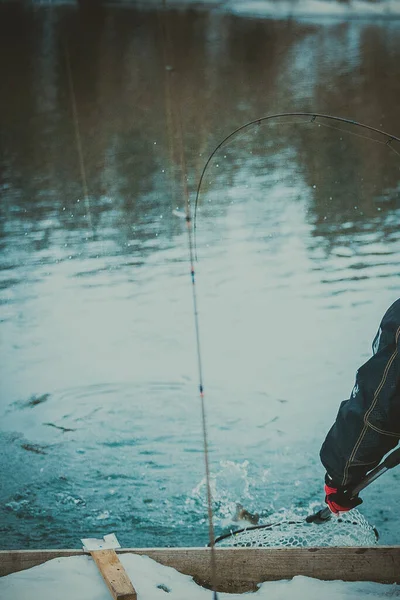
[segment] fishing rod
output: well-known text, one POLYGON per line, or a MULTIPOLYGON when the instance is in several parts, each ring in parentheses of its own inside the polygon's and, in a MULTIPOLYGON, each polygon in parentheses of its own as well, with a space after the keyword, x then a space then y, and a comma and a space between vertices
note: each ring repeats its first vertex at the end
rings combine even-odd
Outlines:
POLYGON ((174 87, 172 83, 172 77, 171 68, 166 68, 174 63, 173 46, 166 8, 166 0, 163 0, 163 10, 160 14, 160 20, 162 40, 165 75, 165 97, 168 137, 170 148, 170 158, 173 159, 175 152, 175 148, 173 136, 175 126, 177 146, 176 152, 181 168, 181 183, 185 205, 185 219, 187 227, 188 255, 190 266, 190 274, 192 286, 192 296, 199 384, 203 446, 206 485, 207 507, 210 555, 211 579, 213 600, 218 600, 217 585, 217 572, 215 550, 213 517, 208 437, 204 391, 202 359, 200 340, 200 332, 194 263, 195 259, 193 240, 193 228, 187 176, 186 175, 186 164, 183 140, 183 130, 179 99, 174 96, 174 87))
POLYGON ((200 193, 205 174, 214 156, 220 148, 242 131, 256 125, 260 125, 269 121, 273 121, 279 119, 283 119, 283 124, 287 118, 302 118, 298 124, 313 123, 327 127, 365 139, 369 141, 385 145, 398 155, 400 156, 400 137, 372 126, 361 123, 351 119, 332 115, 313 112, 285 112, 265 116, 249 121, 232 131, 220 141, 208 157, 200 176, 197 188, 195 200, 193 224, 194 236, 193 240, 195 256, 197 261, 197 244, 196 239, 197 215, 200 193), (331 125, 326 122, 332 122, 350 125, 360 129, 378 134, 383 137, 383 140, 378 140, 364 135, 346 130, 331 125), (394 148, 393 143, 399 143, 399 150, 394 148))

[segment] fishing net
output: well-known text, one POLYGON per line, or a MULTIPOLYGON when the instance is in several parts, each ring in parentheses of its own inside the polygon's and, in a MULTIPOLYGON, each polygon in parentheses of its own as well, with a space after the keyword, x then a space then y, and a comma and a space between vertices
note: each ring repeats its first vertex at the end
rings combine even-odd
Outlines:
POLYGON ((216 539, 215 544, 219 547, 316 547, 339 546, 369 546, 376 545, 378 540, 378 533, 357 509, 353 510, 337 518, 333 517, 322 524, 308 523, 304 520, 282 521, 275 523, 246 528, 231 532, 216 539))

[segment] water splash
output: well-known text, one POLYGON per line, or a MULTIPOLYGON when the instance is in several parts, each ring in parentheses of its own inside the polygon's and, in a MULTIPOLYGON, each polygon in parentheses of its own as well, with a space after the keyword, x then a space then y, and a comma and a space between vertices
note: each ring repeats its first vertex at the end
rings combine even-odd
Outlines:
MULTIPOLYGON (((239 504, 243 504, 248 510, 253 510, 254 497, 250 491, 254 483, 248 473, 249 461, 246 460, 242 462, 226 461, 220 461, 220 470, 211 474, 210 483, 214 506, 216 522, 221 526, 225 526, 234 522, 237 514, 239 504)), ((187 505, 194 504, 199 504, 205 508, 206 489, 205 491, 206 482, 204 477, 192 491, 191 495, 186 502, 187 505)))

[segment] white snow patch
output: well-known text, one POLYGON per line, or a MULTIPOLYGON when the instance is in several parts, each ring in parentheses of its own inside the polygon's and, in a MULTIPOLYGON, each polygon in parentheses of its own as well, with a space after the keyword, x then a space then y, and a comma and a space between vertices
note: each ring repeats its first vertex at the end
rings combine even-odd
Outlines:
MULTIPOLYGON (((46 600, 109 600, 109 592, 93 560, 88 555, 54 559, 36 567, 0 578, 0 598, 10 600, 31 600, 35 598, 46 600)), ((400 594, 400 586, 393 584, 381 584, 369 582, 347 582, 339 581, 327 582, 302 576, 298 576, 288 581, 266 582, 262 584, 257 592, 245 595, 247 599, 262 600, 294 600, 348 600, 358 600, 363 597, 372 600, 379 600, 396 597, 400 594)), ((212 592, 195 584, 191 577, 182 574, 172 568, 161 565, 148 557, 127 553, 119 556, 138 594, 138 600, 204 600, 212 598, 212 592)), ((219 593, 219 600, 244 600, 245 594, 235 594, 219 593)))

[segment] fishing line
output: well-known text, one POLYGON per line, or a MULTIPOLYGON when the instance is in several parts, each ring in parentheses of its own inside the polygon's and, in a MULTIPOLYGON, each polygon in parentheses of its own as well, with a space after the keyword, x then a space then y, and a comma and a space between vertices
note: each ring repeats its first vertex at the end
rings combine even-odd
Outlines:
POLYGON ((174 158, 173 126, 176 125, 178 146, 177 153, 179 157, 181 180, 185 204, 185 218, 187 227, 189 256, 195 330, 197 361, 198 365, 199 387, 204 458, 207 495, 207 504, 211 573, 211 581, 214 600, 218 600, 216 588, 217 577, 216 570, 215 543, 210 476, 208 441, 206 411, 204 394, 203 371, 202 367, 199 320, 194 261, 193 231, 185 156, 183 141, 182 119, 180 112, 180 103, 174 96, 174 90, 171 80, 173 74, 172 70, 173 60, 173 49, 166 9, 166 0, 163 0, 162 38, 164 59, 166 75, 165 80, 165 95, 167 119, 168 138, 170 146, 170 158, 174 158), (175 107, 175 120, 173 113, 175 107))
POLYGON ((322 122, 318 122, 318 125, 327 128, 338 131, 342 133, 357 137, 369 141, 383 145, 387 145, 387 142, 378 140, 371 137, 369 137, 353 132, 349 130, 345 130, 322 122))
POLYGON ((282 124, 287 124, 287 117, 300 117, 309 118, 311 121, 299 121, 298 124, 314 123, 335 129, 337 129, 342 132, 361 137, 370 141, 386 145, 397 154, 400 155, 398 151, 393 148, 392 142, 400 142, 400 138, 394 135, 377 128, 346 118, 326 114, 303 112, 289 112, 285 113, 279 113, 252 120, 235 129, 219 142, 209 156, 202 170, 196 192, 193 222, 194 228, 194 236, 193 240, 195 259, 198 260, 197 253, 196 233, 197 215, 201 187, 208 167, 216 152, 230 140, 244 130, 253 126, 262 124, 268 121, 276 119, 283 119, 282 124), (366 129, 384 136, 386 140, 382 142, 373 138, 369 138, 353 132, 333 127, 322 120, 330 120, 336 122, 349 124, 349 125, 366 129))
MULTIPOLYGON (((172 53, 171 49, 172 43, 169 35, 169 31, 166 25, 166 19, 161 16, 160 12, 158 12, 159 22, 161 34, 164 63, 164 68, 165 110, 167 121, 167 137, 169 149, 169 155, 170 165, 172 169, 177 161, 175 154, 175 146, 173 142, 173 135, 174 127, 172 109, 172 104, 170 78, 172 66, 168 62, 168 56, 172 53)), ((174 199, 176 186, 175 177, 175 170, 173 170, 173 174, 169 179, 171 198, 172 201, 174 199)))
POLYGON ((70 93, 72 109, 75 134, 81 179, 84 195, 84 199, 87 212, 89 226, 93 230, 88 190, 86 172, 84 162, 83 151, 80 131, 77 106, 76 97, 73 80, 68 44, 64 43, 65 53, 65 58, 67 70, 68 81, 70 93))
POLYGON ((393 140, 388 140, 388 142, 386 144, 390 150, 392 150, 396 155, 400 156, 400 152, 395 149, 392 145, 391 142, 393 140))

